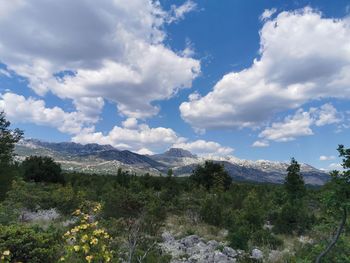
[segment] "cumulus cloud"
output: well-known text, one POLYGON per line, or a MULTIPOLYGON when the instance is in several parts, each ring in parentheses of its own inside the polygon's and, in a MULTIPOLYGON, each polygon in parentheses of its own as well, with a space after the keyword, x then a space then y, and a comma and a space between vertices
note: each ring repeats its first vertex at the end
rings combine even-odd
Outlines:
POLYGON ((199 140, 195 140, 197 141, 189 142, 183 142, 174 144, 173 147, 177 148, 181 148, 189 151, 196 154, 201 155, 205 155, 203 156, 210 155, 225 156, 231 154, 233 151, 233 149, 229 147, 225 147, 216 142, 211 141, 199 140))
POLYGON ((311 110, 316 116, 315 125, 319 126, 323 126, 325 125, 339 123, 342 121, 343 117, 332 104, 328 103, 321 106, 319 110, 315 109, 311 109, 311 110))
POLYGON ((210 155, 221 156, 230 154, 234 150, 231 148, 222 146, 218 143, 211 141, 199 140, 191 142, 187 139, 178 135, 175 131, 169 128, 160 127, 152 128, 145 124, 138 124, 135 119, 131 118, 122 123, 123 127, 115 126, 107 135, 99 132, 84 131, 72 138, 72 141, 83 144, 90 143, 109 144, 121 150, 128 150, 143 154, 151 154, 163 152, 169 148, 173 147, 185 149, 199 155, 210 155))
POLYGON ((283 122, 278 122, 274 123, 269 127, 263 130, 259 135, 259 137, 268 140, 283 142, 288 141, 295 140, 296 137, 303 136, 313 135, 313 132, 310 126, 313 122, 309 112, 305 112, 301 109, 296 112, 295 116, 289 116, 285 118, 283 122))
POLYGON ((330 156, 321 155, 319 158, 320 161, 325 161, 334 160, 336 157, 332 155, 330 156))
MULTIPOLYGON (((200 72, 200 62, 192 58, 176 53, 164 44, 166 34, 163 28, 169 16, 168 12, 164 11, 157 1, 145 0, 118 1, 108 0, 94 1, 90 0, 62 1, 58 2, 42 0, 16 0, 12 1, 0 1, 1 13, 4 9, 6 14, 0 18, 0 61, 6 65, 8 69, 28 79, 30 87, 39 95, 44 95, 49 91, 63 99, 72 99, 77 110, 90 116, 99 114, 100 108, 94 105, 102 105, 104 99, 116 103, 120 113, 128 117, 145 118, 156 114, 159 110, 154 101, 170 98, 181 89, 191 87, 192 81, 200 72)), ((190 1, 174 10, 178 20, 187 12, 193 9, 194 4, 190 1)))
POLYGON ((271 8, 273 9, 265 9, 263 13, 262 14, 261 13, 260 20, 264 22, 272 17, 277 11, 277 9, 275 8, 271 8))
MULTIPOLYGON (((202 97, 192 96, 188 101, 180 104, 181 117, 195 128, 208 129, 243 127, 260 127, 270 120, 277 113, 289 109, 297 108, 309 101, 326 98, 350 98, 350 50, 348 44, 350 40, 350 18, 336 19, 324 18, 321 13, 309 8, 301 10, 281 13, 274 19, 270 19, 265 22, 260 32, 260 57, 255 59, 252 66, 239 72, 232 72, 223 76, 221 80, 217 82, 212 91, 202 97)), ((310 134, 310 129, 303 131, 310 134)))
POLYGON ((318 108, 313 107, 308 110, 310 111, 305 111, 302 109, 297 110, 295 114, 287 116, 282 122, 278 122, 272 123, 272 125, 264 129, 258 136, 266 141, 267 140, 281 142, 291 141, 296 139, 296 137, 313 135, 312 125, 321 126, 328 125, 340 122, 341 120, 340 114, 331 104, 327 103, 318 108))
POLYGON ((4 94, 0 94, 0 110, 5 112, 7 116, 11 121, 19 123, 34 123, 38 125, 43 125, 53 127, 64 133, 75 134, 79 133, 84 129, 90 130, 92 125, 98 120, 94 118, 89 118, 80 112, 66 112, 58 107, 48 108, 43 100, 37 100, 33 98, 26 98, 23 96, 12 93, 6 93, 4 94))
POLYGON ((101 132, 83 132, 73 137, 72 141, 83 144, 90 143, 109 144, 121 150, 129 150, 137 152, 150 154, 154 152, 161 152, 168 148, 175 143, 184 139, 175 134, 177 133, 169 128, 160 127, 152 128, 145 124, 136 124, 133 119, 129 119, 123 123, 123 127, 115 126, 113 128, 108 134, 104 134, 101 132))

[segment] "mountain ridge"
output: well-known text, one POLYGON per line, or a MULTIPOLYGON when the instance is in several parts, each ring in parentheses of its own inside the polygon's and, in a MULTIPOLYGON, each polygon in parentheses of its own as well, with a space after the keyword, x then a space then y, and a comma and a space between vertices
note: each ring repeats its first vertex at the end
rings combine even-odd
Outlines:
MULTIPOLYGON (((125 150, 120 150, 110 145, 88 144, 82 144, 71 142, 51 143, 33 139, 24 139, 16 145, 16 152, 20 161, 30 155, 47 155, 61 163, 64 170, 93 173, 106 173, 115 174, 118 167, 132 172, 145 174, 147 172, 154 175, 165 175, 168 169, 172 169, 175 176, 188 176, 198 165, 203 163, 207 160, 211 160, 223 164, 225 168, 233 179, 240 181, 249 181, 263 183, 275 183, 279 184, 283 183, 287 168, 289 164, 282 162, 263 160, 254 161, 240 159, 232 156, 207 158, 198 156, 193 154, 189 151, 179 148, 170 148, 164 153, 152 155, 144 155, 125 150)), ((329 175, 307 164, 301 163, 301 171, 307 184, 316 185, 321 185, 329 180, 329 175)))

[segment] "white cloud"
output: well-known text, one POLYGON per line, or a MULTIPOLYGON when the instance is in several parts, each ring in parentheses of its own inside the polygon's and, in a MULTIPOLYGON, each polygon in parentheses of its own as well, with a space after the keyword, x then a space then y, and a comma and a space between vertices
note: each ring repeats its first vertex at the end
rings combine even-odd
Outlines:
POLYGON ((195 140, 197 141, 189 142, 183 142, 174 144, 173 147, 177 148, 181 148, 189 151, 196 154, 201 155, 207 156, 208 155, 225 156, 231 154, 233 151, 233 149, 229 147, 225 147, 216 142, 211 141, 199 140, 195 140))
POLYGON ((8 77, 8 78, 12 76, 11 75, 8 71, 4 69, 0 69, 0 77, 2 75, 8 77))
POLYGON ((319 111, 315 110, 317 119, 314 123, 318 126, 322 126, 330 124, 340 123, 342 121, 342 117, 338 111, 329 103, 327 103, 320 107, 319 111))
POLYGON ((109 144, 121 150, 125 149, 141 153, 161 152, 168 148, 175 143, 182 140, 172 129, 162 127, 152 128, 145 124, 140 124, 136 127, 123 127, 115 126, 109 133, 105 135, 101 132, 83 132, 79 134, 72 138, 72 141, 83 144, 90 143, 109 144))
POLYGON ((53 127, 64 133, 76 134, 80 132, 85 128, 91 127, 91 125, 97 121, 95 118, 88 118, 80 112, 66 112, 58 107, 48 108, 43 100, 38 100, 31 98, 26 99, 25 97, 12 93, 6 93, 4 94, 0 94, 0 110, 4 111, 11 122, 24 123, 30 122, 39 125, 43 125, 53 127))
MULTIPOLYGON (((6 15, 0 18, 0 60, 10 70, 28 79, 30 87, 39 95, 43 95, 49 91, 63 99, 72 99, 78 110, 89 115, 98 115, 100 110, 95 104, 101 105, 103 99, 116 103, 120 113, 129 117, 142 118, 152 116, 158 112, 158 106, 151 104, 157 101, 170 98, 180 89, 191 87, 192 81, 200 72, 200 61, 176 53, 164 44, 166 34, 163 27, 170 15, 162 9, 157 1, 145 0, 118 1, 108 0, 95 1, 89 0, 63 0, 58 2, 42 0, 18 0, 10 1, 0 0, 0 10, 6 10, 6 15)), ((187 2, 183 6, 173 10, 179 19, 195 5, 191 2, 187 2)))
POLYGON ((145 124, 137 124, 134 119, 128 119, 123 123, 123 127, 115 126, 107 135, 100 132, 93 132, 89 131, 81 133, 72 138, 72 141, 83 144, 90 143, 109 144, 117 148, 122 150, 124 149, 136 152, 142 154, 150 154, 163 152, 171 147, 182 148, 190 151, 193 153, 200 155, 209 155, 222 156, 227 155, 233 152, 233 148, 222 146, 218 143, 211 141, 199 140, 191 142, 187 139, 179 136, 175 131, 169 128, 160 127, 152 128, 145 124))
POLYGON ((243 127, 257 127, 261 126, 271 119, 276 113, 289 109, 297 108, 309 101, 327 98, 350 98, 350 49, 348 44, 350 40, 350 19, 325 19, 320 13, 308 8, 292 12, 282 12, 274 19, 265 22, 260 33, 260 58, 255 59, 252 66, 239 72, 233 72, 225 75, 216 84, 211 92, 204 96, 196 98, 192 96, 190 100, 180 104, 181 117, 195 128, 208 129, 243 127))
POLYGON ((267 147, 269 146, 269 142, 265 140, 259 140, 255 141, 252 145, 252 147, 267 147))
POLYGON ((261 16, 260 15, 260 20, 264 22, 271 18, 273 14, 274 14, 278 11, 277 10, 276 8, 271 8, 273 9, 265 9, 261 16))
POLYGON ((139 154, 144 155, 152 155, 155 153, 145 148, 142 148, 136 152, 139 154))
POLYGON ((171 6, 171 10, 168 19, 168 23, 171 23, 184 19, 185 15, 188 13, 193 11, 197 9, 197 4, 194 2, 190 0, 188 0, 179 6, 173 5, 171 6))
POLYGON ((310 111, 303 111, 303 109, 297 110, 295 114, 287 116, 282 122, 277 122, 273 123, 268 127, 263 130, 258 136, 266 141, 267 140, 283 142, 295 140, 297 137, 313 135, 312 126, 321 126, 333 124, 338 123, 342 120, 339 112, 334 108, 332 104, 328 103, 318 108, 313 107, 308 110, 310 111))
POLYGON ((344 170, 343 166, 341 164, 337 163, 332 163, 328 166, 328 170, 344 170))
POLYGON ((126 119, 126 120, 122 122, 122 126, 125 128, 130 129, 137 129, 138 127, 138 122, 136 118, 130 118, 126 119))
POLYGON ((313 135, 313 132, 310 127, 312 125, 313 121, 311 117, 309 112, 304 112, 300 108, 294 116, 289 116, 285 118, 283 122, 274 123, 269 127, 263 130, 259 135, 259 137, 268 140, 283 142, 294 140, 296 137, 303 136, 313 135))
POLYGON ((319 159, 321 161, 325 161, 334 160, 336 157, 332 155, 330 156, 321 155, 319 159))

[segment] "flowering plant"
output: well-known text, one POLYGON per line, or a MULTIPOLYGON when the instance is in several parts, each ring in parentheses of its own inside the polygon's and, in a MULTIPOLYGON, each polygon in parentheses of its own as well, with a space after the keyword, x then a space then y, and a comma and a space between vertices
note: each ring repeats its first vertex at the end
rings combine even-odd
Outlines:
POLYGON ((98 226, 98 221, 96 221, 96 215, 101 211, 101 204, 97 203, 87 212, 83 212, 80 208, 72 214, 78 218, 76 226, 65 233, 63 237, 67 241, 66 251, 66 255, 61 257, 60 261, 65 262, 72 262, 72 259, 76 260, 79 259, 85 262, 91 263, 110 262, 112 259, 112 253, 109 249, 111 238, 106 231, 98 226))

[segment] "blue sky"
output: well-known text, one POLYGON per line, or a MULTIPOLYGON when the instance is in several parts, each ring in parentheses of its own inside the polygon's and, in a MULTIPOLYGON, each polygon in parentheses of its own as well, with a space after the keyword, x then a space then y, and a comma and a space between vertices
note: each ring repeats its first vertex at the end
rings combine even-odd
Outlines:
POLYGON ((350 6, 348 1, 220 1, 200 0, 151 2, 147 0, 119 1, 103 0, 98 2, 86 0, 56 2, 40 0, 24 1, 0 1, 0 109, 4 110, 13 125, 24 130, 27 137, 51 141, 73 141, 83 143, 97 142, 141 153, 159 153, 170 147, 182 147, 200 155, 233 155, 239 158, 287 161, 292 157, 320 168, 330 169, 337 168, 338 161, 336 150, 338 143, 349 145, 350 111, 349 101, 350 97, 350 6))

